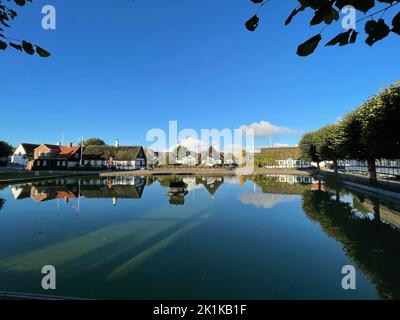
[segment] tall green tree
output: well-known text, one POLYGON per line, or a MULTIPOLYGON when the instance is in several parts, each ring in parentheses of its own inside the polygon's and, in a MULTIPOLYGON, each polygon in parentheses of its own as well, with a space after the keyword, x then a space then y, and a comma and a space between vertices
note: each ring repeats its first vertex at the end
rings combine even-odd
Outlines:
POLYGON ((343 159, 344 155, 340 152, 342 151, 340 145, 343 142, 340 138, 341 135, 340 126, 336 125, 328 125, 318 130, 315 134, 316 136, 316 148, 319 159, 323 161, 333 161, 334 167, 334 172, 338 174, 338 160, 343 159))
POLYGON ((341 143, 340 142, 341 153, 345 156, 342 158, 350 160, 367 161, 368 166, 368 170, 371 182, 376 182, 377 178, 376 167, 376 155, 370 152, 369 146, 365 142, 362 138, 363 132, 363 123, 360 116, 359 109, 346 115, 341 121, 339 125, 341 132, 341 137, 340 135, 341 143))
POLYGON ((315 132, 308 132, 303 135, 299 143, 299 146, 301 155, 301 159, 306 161, 315 162, 317 163, 318 171, 320 168, 320 164, 321 160, 317 152, 317 144, 316 137, 317 139, 315 132))
POLYGON ((4 141, 0 141, 0 158, 4 158, 9 156, 11 155, 13 151, 13 147, 11 145, 4 141))
POLYGON ((361 140, 368 149, 369 153, 375 156, 376 159, 384 158, 387 159, 395 159, 399 158, 400 152, 400 82, 398 82, 388 87, 375 96, 370 99, 363 105, 359 108, 358 112, 362 125, 362 129, 361 140))
POLYGON ((398 159, 400 154, 400 130, 397 129, 400 122, 400 82, 399 82, 385 89, 375 96, 370 99, 356 110, 345 116, 339 124, 341 133, 342 140, 340 144, 341 152, 348 159, 354 159, 362 161, 367 161, 371 182, 377 181, 376 164, 376 160, 381 158, 390 159, 398 159))
POLYGON ((84 148, 88 147, 89 146, 105 146, 106 144, 102 139, 98 138, 89 138, 88 140, 84 141, 84 148))

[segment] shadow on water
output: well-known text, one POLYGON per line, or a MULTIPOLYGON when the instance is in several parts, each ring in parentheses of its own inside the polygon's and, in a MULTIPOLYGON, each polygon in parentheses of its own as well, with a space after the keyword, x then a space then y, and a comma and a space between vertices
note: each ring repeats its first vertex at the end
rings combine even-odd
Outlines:
POLYGON ((324 232, 342 245, 345 252, 354 263, 356 268, 364 272, 374 284, 380 297, 384 299, 400 299, 400 231, 400 217, 398 204, 358 192, 351 191, 338 185, 331 186, 327 185, 326 191, 314 190, 304 191, 302 208, 308 217, 319 224, 324 232))
MULTIPOLYGON (((346 254, 354 263, 356 268, 364 272, 375 285, 378 295, 383 299, 400 299, 400 201, 398 203, 356 190, 347 188, 339 184, 328 184, 322 181, 301 177, 297 177, 298 181, 291 181, 291 183, 283 183, 279 181, 282 177, 255 176, 246 178, 261 188, 262 193, 270 194, 297 194, 302 196, 302 208, 308 218, 317 223, 327 235, 341 243, 346 254)), ((285 178, 282 182, 288 182, 285 178)))

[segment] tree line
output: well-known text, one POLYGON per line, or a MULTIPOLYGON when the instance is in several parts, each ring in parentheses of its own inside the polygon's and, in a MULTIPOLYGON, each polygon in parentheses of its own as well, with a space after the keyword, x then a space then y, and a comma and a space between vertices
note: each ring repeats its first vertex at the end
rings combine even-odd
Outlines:
POLYGON ((316 162, 319 170, 319 163, 323 161, 332 161, 335 173, 338 173, 338 160, 351 160, 366 161, 368 164, 368 170, 371 181, 377 181, 376 164, 376 160, 383 159, 391 160, 400 158, 400 82, 398 82, 382 90, 377 94, 370 98, 355 110, 347 114, 337 123, 327 125, 315 131, 304 134, 299 144, 302 159, 309 161, 316 162))

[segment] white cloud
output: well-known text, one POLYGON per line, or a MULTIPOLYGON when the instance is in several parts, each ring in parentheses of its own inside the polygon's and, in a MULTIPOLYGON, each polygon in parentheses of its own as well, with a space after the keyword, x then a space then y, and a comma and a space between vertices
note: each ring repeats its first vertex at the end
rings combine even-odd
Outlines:
POLYGON ((258 123, 253 123, 249 125, 243 125, 238 129, 244 130, 249 129, 253 129, 254 131, 255 137, 267 137, 280 135, 295 134, 295 130, 288 128, 275 125, 274 125, 267 121, 261 121, 258 123))
POLYGON ((273 147, 277 148, 290 147, 290 146, 289 144, 279 143, 275 143, 274 142, 273 147))
POLYGON ((266 209, 270 209, 281 203, 291 202, 300 198, 296 195, 284 195, 270 194, 258 193, 254 193, 247 191, 242 196, 240 200, 243 204, 248 205, 250 204, 259 207, 266 209))
POLYGON ((246 147, 238 144, 226 144, 222 146, 220 145, 219 141, 214 141, 208 142, 190 137, 189 137, 182 140, 176 145, 167 150, 171 152, 177 148, 175 147, 181 146, 186 148, 192 152, 203 152, 209 150, 211 144, 215 150, 219 152, 231 153, 237 155, 246 147))
POLYGON ((195 151, 195 152, 207 150, 209 147, 210 146, 203 141, 198 139, 194 139, 193 137, 189 137, 182 140, 175 146, 171 147, 169 151, 172 151, 178 146, 186 147, 189 151, 195 151))

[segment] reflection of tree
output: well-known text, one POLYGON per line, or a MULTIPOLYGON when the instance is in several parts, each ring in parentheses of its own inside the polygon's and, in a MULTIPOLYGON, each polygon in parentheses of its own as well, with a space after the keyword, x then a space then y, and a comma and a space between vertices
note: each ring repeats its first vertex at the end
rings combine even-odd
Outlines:
POLYGON ((5 203, 5 199, 0 198, 0 211, 2 209, 5 203))
POLYGON ((170 175, 168 176, 157 176, 156 178, 162 187, 169 188, 171 182, 179 181, 183 181, 183 177, 173 176, 175 175, 170 175))
POLYGON ((291 184, 283 182, 279 182, 274 178, 264 176, 260 175, 255 175, 257 176, 246 177, 245 180, 253 181, 256 185, 262 189, 262 193, 286 194, 304 194, 302 193, 310 188, 310 184, 296 183, 291 184))
POLYGON ((329 193, 318 191, 306 191, 303 196, 303 209, 311 220, 318 222, 326 234, 341 242, 348 256, 354 260, 358 268, 368 275, 375 284, 379 294, 382 298, 389 299, 400 298, 400 260, 399 256, 400 248, 400 232, 387 223, 381 223, 379 216, 379 203, 375 201, 375 219, 371 220, 368 216, 355 214, 350 204, 331 197, 329 193))

